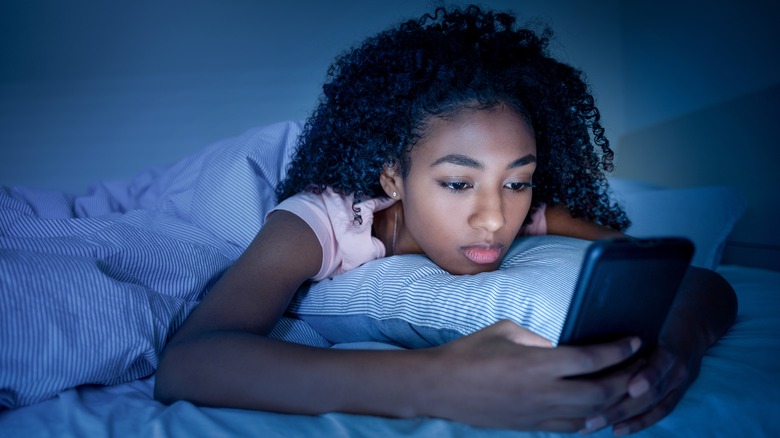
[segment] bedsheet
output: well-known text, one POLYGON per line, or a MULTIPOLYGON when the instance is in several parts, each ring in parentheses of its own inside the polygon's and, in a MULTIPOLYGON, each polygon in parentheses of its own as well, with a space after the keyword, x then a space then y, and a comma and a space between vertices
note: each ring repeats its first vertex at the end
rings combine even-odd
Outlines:
MULTIPOLYGON (((422 418, 410 419, 393 419, 336 413, 314 416, 294 415, 235 409, 198 407, 184 401, 167 406, 152 400, 154 376, 112 386, 84 386, 66 391, 54 397, 34 405, 0 413, 0 430, 5 437, 52 436, 62 437, 105 436, 190 436, 194 437, 233 436, 293 437, 304 436, 339 437, 347 436, 474 437, 561 437, 567 435, 536 432, 520 432, 476 428, 446 420, 422 418)), ((712 437, 772 437, 780 433, 780 418, 777 414, 780 402, 780 272, 736 266, 722 266, 717 269, 735 288, 740 304, 737 321, 728 333, 705 355, 700 376, 672 414, 653 427, 635 435, 641 437, 707 436, 712 437)), ((382 344, 360 344, 359 348, 387 348, 382 344)), ((612 436, 605 430, 592 435, 598 437, 612 436)))
MULTIPOLYGON (((0 371, 0 408, 30 405, 73 386, 84 384, 113 384, 130 381, 153 373, 166 340, 200 300, 202 296, 241 253, 260 228, 265 214, 275 203, 273 191, 283 173, 301 127, 300 123, 288 122, 252 129, 237 137, 221 141, 168 167, 145 171, 129 181, 96 182, 84 195, 19 187, 0 187, 0 371)), ((285 318, 274 333, 274 337, 321 346, 331 345, 306 326, 285 318)))

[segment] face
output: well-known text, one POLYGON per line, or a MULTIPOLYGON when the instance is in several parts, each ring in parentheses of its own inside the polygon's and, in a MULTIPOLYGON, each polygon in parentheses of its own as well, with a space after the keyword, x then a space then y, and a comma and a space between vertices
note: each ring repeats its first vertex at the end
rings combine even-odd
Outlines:
POLYGON ((403 206, 404 227, 402 236, 410 247, 425 254, 445 270, 455 274, 473 274, 497 269, 506 252, 518 233, 530 208, 532 196, 531 182, 536 165, 536 144, 533 134, 526 121, 510 108, 501 106, 490 110, 465 110, 453 119, 434 119, 425 136, 410 153, 410 170, 405 178, 397 177, 394 182, 403 206))

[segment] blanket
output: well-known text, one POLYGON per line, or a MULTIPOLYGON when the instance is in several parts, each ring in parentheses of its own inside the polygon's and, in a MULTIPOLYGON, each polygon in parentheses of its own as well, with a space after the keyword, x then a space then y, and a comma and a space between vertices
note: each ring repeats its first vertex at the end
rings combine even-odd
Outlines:
MULTIPOLYGON (((264 215, 274 204, 273 190, 282 176, 301 127, 300 123, 288 122, 247 131, 240 136, 219 142, 170 166, 143 172, 129 181, 98 182, 82 195, 26 188, 0 187, 0 371, 0 408, 29 405, 79 384, 117 384, 153 374, 164 344, 218 278, 243 251, 263 224, 264 215)), ((284 319, 273 333, 275 337, 315 345, 331 345, 303 323, 284 319)))

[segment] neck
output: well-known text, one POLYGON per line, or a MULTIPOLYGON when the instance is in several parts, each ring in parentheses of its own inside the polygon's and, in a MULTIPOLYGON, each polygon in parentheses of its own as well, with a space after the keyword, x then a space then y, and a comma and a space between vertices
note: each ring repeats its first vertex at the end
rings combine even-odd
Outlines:
POLYGON ((373 225, 373 235, 383 242, 386 252, 386 256, 397 255, 403 253, 403 237, 405 228, 403 218, 403 207, 401 202, 397 202, 388 208, 375 213, 373 225))

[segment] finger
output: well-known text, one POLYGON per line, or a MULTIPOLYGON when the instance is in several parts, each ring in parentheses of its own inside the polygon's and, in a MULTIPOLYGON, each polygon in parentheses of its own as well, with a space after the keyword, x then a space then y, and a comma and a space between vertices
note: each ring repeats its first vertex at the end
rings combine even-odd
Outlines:
POLYGON ((679 402, 682 397, 683 390, 675 389, 668 394, 659 404, 649 411, 621 422, 613 424, 613 435, 620 436, 637 432, 653 425, 661 420, 671 413, 679 402))
POLYGON ((557 347, 568 355, 567 360, 563 360, 557 361, 553 366, 557 369, 553 370, 563 376, 579 376, 594 373, 624 361, 632 355, 639 349, 641 342, 639 338, 633 337, 609 343, 577 347, 566 346, 557 347))
POLYGON ((649 398, 645 397, 638 399, 626 396, 616 403, 598 414, 586 419, 585 428, 580 432, 589 433, 607 426, 624 422, 632 418, 637 418, 653 409, 656 405, 649 398))
POLYGON ((643 395, 652 389, 660 385, 666 378, 675 363, 673 359, 662 350, 657 349, 645 363, 645 365, 639 369, 629 383, 628 390, 631 397, 636 398, 643 395))
POLYGON ((599 377, 584 377, 561 380, 556 392, 551 394, 551 397, 560 396, 565 402, 552 403, 553 400, 548 400, 550 406, 548 410, 555 417, 588 416, 603 412, 617 405, 622 401, 628 399, 626 391, 629 380, 634 373, 629 369, 614 371, 599 377))
POLYGON ((597 416, 589 418, 586 424, 594 422, 610 424, 616 424, 623 423, 633 418, 648 418, 652 420, 653 416, 649 414, 654 411, 656 416, 661 415, 654 421, 656 421, 669 413, 664 409, 670 409, 674 407, 684 391, 685 390, 667 380, 661 382, 657 385, 652 386, 640 396, 630 396, 613 405, 606 409, 597 416), (678 394, 675 400, 673 394, 678 394))
POLYGON ((503 320, 495 324, 500 332, 509 340, 520 345, 540 347, 550 348, 552 345, 551 341, 510 320, 503 320))
POLYGON ((584 420, 580 418, 575 419, 567 418, 556 418, 550 419, 543 420, 536 424, 532 429, 542 430, 546 432, 565 433, 573 433, 580 430, 584 420))

